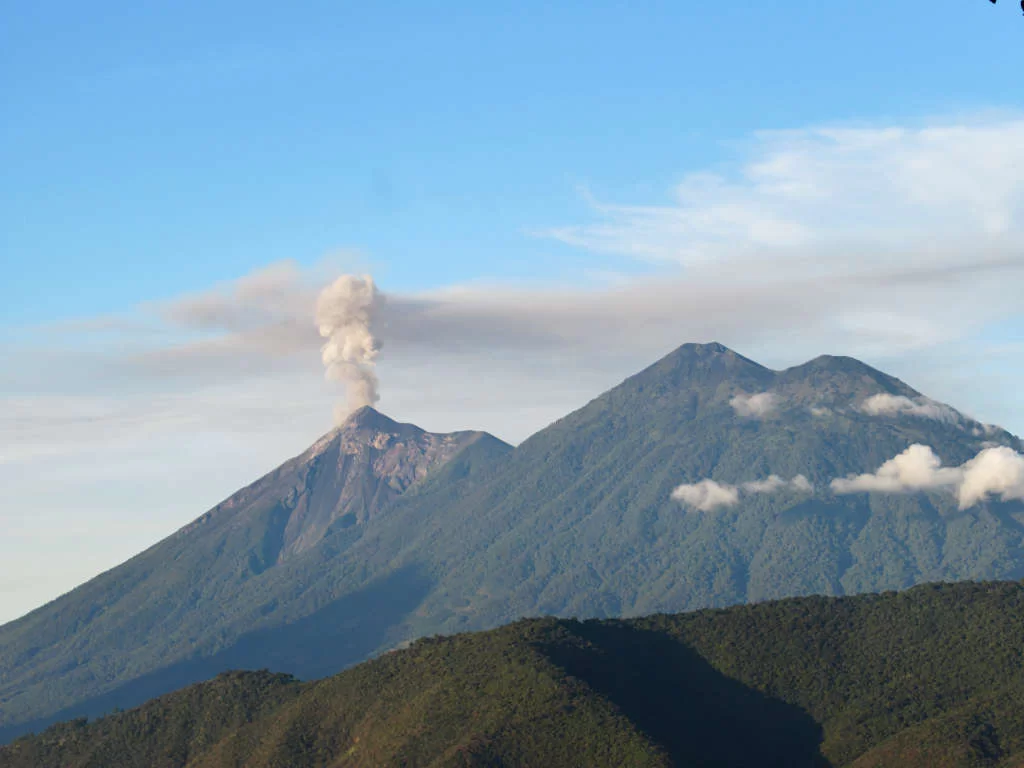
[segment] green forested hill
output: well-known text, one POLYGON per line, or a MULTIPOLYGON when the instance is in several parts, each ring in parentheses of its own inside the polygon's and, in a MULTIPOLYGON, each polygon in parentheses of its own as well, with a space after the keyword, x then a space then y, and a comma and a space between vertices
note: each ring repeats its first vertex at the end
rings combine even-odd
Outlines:
POLYGON ((825 356, 783 371, 772 371, 718 344, 686 345, 513 448, 481 432, 434 436, 367 409, 354 415, 349 424, 147 552, 0 630, 0 741, 52 721, 124 708, 231 668, 272 668, 306 679, 325 676, 419 636, 490 628, 527 616, 631 617, 813 594, 838 595, 896 589, 932 581, 1024 578, 1024 502, 989 500, 961 510, 950 492, 835 495, 828 490, 831 478, 871 471, 916 442, 932 447, 946 464, 962 464, 993 441, 1020 451, 1019 439, 926 400, 908 385, 851 358, 825 356), (815 489, 744 495, 735 506, 701 512, 671 498, 675 486, 707 479, 737 484, 804 474, 815 489), (774 407, 753 418, 736 411, 734 397, 770 396, 774 407), (863 404, 876 395, 896 399, 919 412, 866 413, 863 404))
POLYGON ((625 620, 532 619, 485 632, 422 640, 325 680, 305 684, 267 673, 232 673, 91 723, 68 722, 0 749, 0 768, 104 768, 384 766, 840 766, 891 768, 1008 768, 1024 763, 1024 584, 1003 582, 926 585, 900 593, 840 598, 809 597, 717 610, 625 620))

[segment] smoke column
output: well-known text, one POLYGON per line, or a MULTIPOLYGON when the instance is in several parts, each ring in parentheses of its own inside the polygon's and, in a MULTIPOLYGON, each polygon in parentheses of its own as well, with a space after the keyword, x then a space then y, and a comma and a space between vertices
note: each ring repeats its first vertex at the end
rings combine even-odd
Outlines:
POLYGON ((375 404, 379 399, 375 360, 381 346, 371 331, 373 318, 381 299, 371 276, 343 275, 321 291, 316 302, 316 320, 320 335, 327 340, 321 349, 326 379, 343 383, 346 394, 346 404, 336 406, 334 416, 339 425, 349 413, 363 406, 375 404))

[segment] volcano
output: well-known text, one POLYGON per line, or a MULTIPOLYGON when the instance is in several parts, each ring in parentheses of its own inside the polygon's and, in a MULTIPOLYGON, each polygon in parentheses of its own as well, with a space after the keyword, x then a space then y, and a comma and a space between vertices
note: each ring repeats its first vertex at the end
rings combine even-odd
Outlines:
POLYGON ((327 675, 421 636, 488 628, 525 616, 614 617, 722 606, 807 594, 839 595, 901 589, 921 582, 1024 578, 1024 503, 990 499, 962 511, 948 492, 832 494, 830 479, 872 471, 913 444, 927 444, 948 465, 963 463, 993 443, 1021 451, 1019 438, 927 399, 908 384, 849 357, 824 356, 783 371, 773 371, 719 344, 687 344, 513 448, 485 432, 431 433, 365 408, 293 458, 150 549, 0 630, 0 723, 7 738, 47 722, 122 708, 231 668, 269 668, 307 678, 327 675), (808 485, 746 496, 712 513, 689 509, 671 497, 674 487, 707 479, 735 485, 771 477, 804 476, 808 485))

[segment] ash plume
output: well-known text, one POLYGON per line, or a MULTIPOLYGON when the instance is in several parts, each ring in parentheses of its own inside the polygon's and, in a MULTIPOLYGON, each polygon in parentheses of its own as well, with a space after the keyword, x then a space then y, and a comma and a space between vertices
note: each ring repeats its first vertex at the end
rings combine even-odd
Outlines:
POLYGON ((340 382, 345 387, 345 403, 335 406, 335 420, 339 425, 349 413, 363 406, 375 404, 379 399, 379 383, 375 368, 375 359, 382 345, 373 332, 373 322, 382 300, 371 276, 343 275, 322 290, 317 298, 315 315, 320 335, 327 340, 322 347, 322 359, 327 380, 340 382))

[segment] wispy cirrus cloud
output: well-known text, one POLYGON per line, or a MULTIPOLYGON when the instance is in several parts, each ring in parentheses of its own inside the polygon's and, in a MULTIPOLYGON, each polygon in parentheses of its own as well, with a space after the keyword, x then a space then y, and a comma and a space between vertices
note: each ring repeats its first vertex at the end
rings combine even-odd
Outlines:
POLYGON ((673 189, 670 202, 645 205, 608 203, 591 199, 596 221, 546 229, 543 234, 586 249, 690 266, 827 248, 833 251, 841 244, 875 250, 861 255, 870 259, 895 250, 901 242, 938 243, 953 239, 970 248, 970 238, 1018 239, 1021 235, 1024 206, 1024 119, 1019 115, 991 114, 929 121, 916 125, 866 126, 822 126, 793 130, 759 132, 746 144, 746 157, 731 173, 691 172, 673 189))

